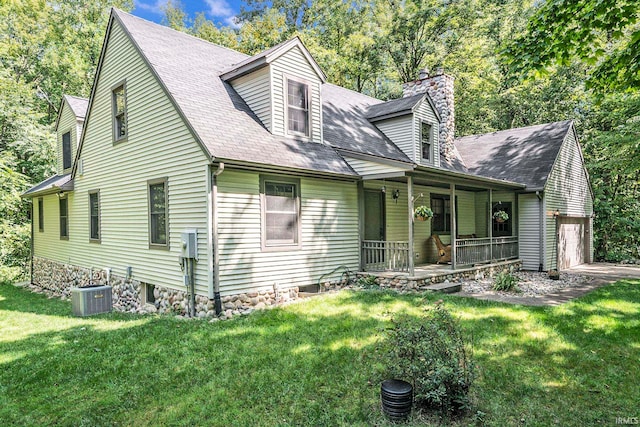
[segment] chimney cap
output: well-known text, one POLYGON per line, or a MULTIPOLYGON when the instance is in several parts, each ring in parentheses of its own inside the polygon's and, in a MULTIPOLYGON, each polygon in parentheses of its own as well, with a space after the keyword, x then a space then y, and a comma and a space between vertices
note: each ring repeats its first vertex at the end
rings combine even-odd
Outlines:
POLYGON ((429 69, 425 67, 419 71, 419 75, 418 76, 419 80, 423 80, 429 77, 429 69))

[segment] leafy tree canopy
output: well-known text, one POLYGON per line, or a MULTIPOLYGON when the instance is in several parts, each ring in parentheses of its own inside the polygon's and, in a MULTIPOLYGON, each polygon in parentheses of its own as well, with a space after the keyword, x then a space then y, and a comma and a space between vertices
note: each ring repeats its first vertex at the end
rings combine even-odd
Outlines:
POLYGON ((524 34, 514 40, 504 52, 513 70, 517 73, 527 73, 533 70, 540 71, 554 64, 568 65, 575 57, 594 67, 589 80, 589 86, 601 91, 620 90, 636 90, 640 85, 640 27, 639 23, 640 2, 635 0, 548 0, 542 2, 529 22, 524 34))

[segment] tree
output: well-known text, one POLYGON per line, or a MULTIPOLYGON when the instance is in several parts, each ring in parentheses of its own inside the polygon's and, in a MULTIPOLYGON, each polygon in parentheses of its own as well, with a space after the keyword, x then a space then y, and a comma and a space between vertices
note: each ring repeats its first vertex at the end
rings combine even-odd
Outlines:
POLYGON ((590 86, 600 91, 613 90, 637 90, 640 83, 640 27, 638 23, 640 4, 637 0, 557 0, 542 2, 531 19, 524 34, 517 38, 504 52, 512 68, 516 73, 525 74, 531 71, 541 71, 554 64, 567 65, 575 58, 582 60, 587 64, 594 67, 589 80, 590 86))
POLYGON ((390 0, 386 3, 381 3, 382 11, 378 13, 379 25, 386 30, 381 42, 392 61, 401 80, 405 82, 416 79, 419 71, 428 64, 434 66, 440 66, 451 51, 460 41, 462 30, 474 19, 474 15, 477 8, 473 0, 408 0, 400 1, 390 0))

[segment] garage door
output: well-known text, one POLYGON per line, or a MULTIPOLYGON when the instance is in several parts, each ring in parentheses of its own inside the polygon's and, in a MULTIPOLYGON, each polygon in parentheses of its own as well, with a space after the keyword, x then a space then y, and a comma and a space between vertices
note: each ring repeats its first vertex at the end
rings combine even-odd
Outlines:
POLYGON ((559 217, 558 248, 559 269, 566 269, 587 262, 588 246, 588 218, 566 217, 559 217))

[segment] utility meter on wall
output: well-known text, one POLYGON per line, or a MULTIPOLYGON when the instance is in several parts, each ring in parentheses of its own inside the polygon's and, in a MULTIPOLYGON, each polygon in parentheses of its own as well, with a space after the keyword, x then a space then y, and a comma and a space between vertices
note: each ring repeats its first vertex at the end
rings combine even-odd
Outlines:
POLYGON ((181 257, 186 258, 197 259, 197 229, 185 229, 181 234, 181 257))

